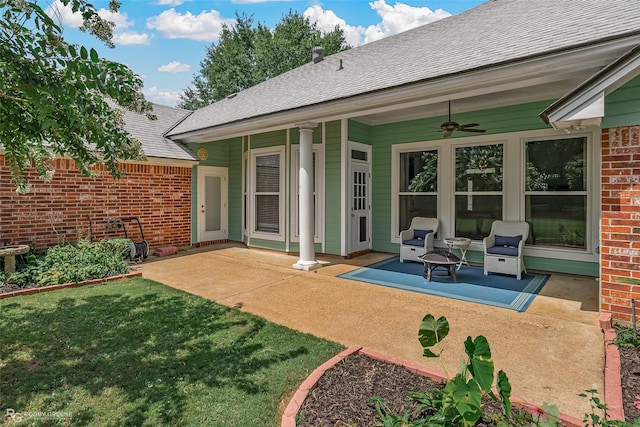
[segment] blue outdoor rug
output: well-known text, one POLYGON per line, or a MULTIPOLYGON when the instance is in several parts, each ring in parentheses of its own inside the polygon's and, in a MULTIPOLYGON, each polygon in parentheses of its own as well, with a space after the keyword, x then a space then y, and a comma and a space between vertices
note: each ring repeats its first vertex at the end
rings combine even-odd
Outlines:
POLYGON ((423 276, 424 267, 422 263, 410 262, 400 263, 399 258, 395 257, 339 275, 338 277, 416 292, 506 308, 522 312, 525 311, 548 279, 550 275, 532 274, 523 274, 520 281, 514 276, 491 273, 485 277, 482 267, 468 266, 464 265, 456 272, 457 282, 456 284, 443 268, 436 268, 429 283, 423 276))

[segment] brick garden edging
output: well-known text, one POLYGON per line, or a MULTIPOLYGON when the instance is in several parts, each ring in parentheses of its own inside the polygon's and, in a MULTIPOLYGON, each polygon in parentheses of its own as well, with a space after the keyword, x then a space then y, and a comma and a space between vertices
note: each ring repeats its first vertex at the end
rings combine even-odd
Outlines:
POLYGON ((120 275, 86 281, 39 287, 20 290, 0 294, 0 299, 20 296, 37 294, 37 293, 53 291, 61 289, 78 287, 102 283, 112 281, 142 276, 142 271, 137 271, 120 275))
POLYGON ((623 402, 621 379, 621 366, 620 353, 618 348, 615 344, 616 336, 616 331, 613 327, 612 318, 612 313, 601 313, 599 321, 604 334, 605 365, 604 376, 605 383, 604 400, 607 407, 607 416, 609 420, 614 420, 625 421, 623 402))
MULTIPOLYGON (((406 368, 413 373, 425 376, 437 382, 447 382, 446 377, 443 373, 412 362, 405 361, 387 356, 381 353, 366 349, 360 346, 352 346, 330 359, 312 372, 307 378, 299 387, 291 399, 282 416, 281 427, 296 427, 296 416, 302 405, 310 390, 312 390, 325 372, 351 355, 360 354, 379 360, 402 366, 406 368)), ((511 400, 514 407, 527 408, 539 408, 539 406, 524 399, 515 396, 511 396, 511 400)), ((564 414, 560 414, 560 420, 568 427, 583 427, 584 423, 578 419, 564 414)))

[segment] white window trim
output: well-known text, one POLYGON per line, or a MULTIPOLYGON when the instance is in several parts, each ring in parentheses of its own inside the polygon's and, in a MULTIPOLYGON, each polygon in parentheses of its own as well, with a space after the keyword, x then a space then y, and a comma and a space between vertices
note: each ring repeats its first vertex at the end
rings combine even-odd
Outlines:
MULTIPOLYGON (((440 221, 439 236, 444 237, 453 236, 454 230, 453 217, 455 213, 451 205, 455 203, 454 194, 455 168, 453 173, 448 171, 454 163, 455 147, 479 144, 500 143, 504 144, 503 201, 503 219, 510 221, 524 220, 525 210, 524 179, 523 169, 525 160, 524 145, 527 140, 555 139, 567 136, 565 132, 551 129, 529 131, 490 135, 473 136, 451 140, 439 140, 396 144, 392 145, 391 166, 391 212, 390 239, 391 243, 400 243, 399 235, 395 235, 395 226, 398 222, 399 212, 398 200, 399 170, 399 157, 401 152, 439 149, 438 184, 438 217, 440 221)), ((600 180, 601 167, 598 160, 601 150, 601 128, 593 128, 585 131, 572 133, 574 137, 587 136, 587 184, 588 200, 586 250, 529 246, 525 248, 525 255, 574 261, 598 262, 599 258, 596 249, 599 244, 599 221, 601 205, 600 180)), ((482 251, 482 244, 474 241, 469 250, 482 251)))
POLYGON ((442 182, 441 178, 443 145, 442 141, 430 141, 426 142, 420 142, 404 144, 399 144, 392 146, 391 191, 391 242, 400 244, 400 232, 404 230, 397 229, 399 221, 399 197, 403 192, 399 192, 400 180, 400 156, 402 153, 419 151, 438 151, 438 171, 437 184, 438 192, 434 193, 415 193, 429 195, 436 194, 437 198, 437 206, 436 211, 440 216, 441 208, 440 209, 442 189, 441 186, 442 182))
POLYGON ((249 212, 250 220, 249 224, 250 228, 250 237, 268 240, 285 241, 285 173, 286 167, 285 160, 285 146, 278 146, 251 150, 250 175, 251 182, 250 189, 250 207, 249 212), (255 166, 257 157, 266 156, 276 154, 280 155, 279 216, 279 233, 270 233, 257 231, 255 226, 256 214, 255 210, 256 206, 255 200, 256 194, 256 182, 255 184, 256 175, 255 166))
POLYGON ((600 164, 595 164, 600 150, 600 132, 584 132, 567 134, 563 132, 562 134, 545 135, 525 137, 521 138, 521 166, 524 172, 526 165, 526 143, 532 141, 540 141, 586 137, 585 157, 586 165, 585 173, 586 177, 586 188, 582 191, 556 191, 538 192, 525 190, 526 182, 523 174, 523 180, 521 190, 522 197, 521 204, 523 213, 526 211, 526 195, 583 195, 587 197, 586 210, 585 249, 565 248, 554 246, 530 246, 531 251, 539 251, 570 254, 583 253, 588 254, 596 252, 600 236, 599 231, 598 215, 596 213, 600 211, 600 193, 595 194, 594 189, 599 189, 600 164))
MULTIPOLYGON (((316 184, 314 224, 315 235, 314 236, 314 243, 322 243, 324 234, 324 144, 313 144, 313 151, 316 160, 315 169, 315 175, 314 179, 316 184)), ((292 199, 290 205, 291 214, 290 225, 290 234, 292 242, 299 242, 299 234, 298 230, 299 218, 299 205, 298 200, 300 156, 300 146, 297 144, 291 146, 291 192, 292 199)))

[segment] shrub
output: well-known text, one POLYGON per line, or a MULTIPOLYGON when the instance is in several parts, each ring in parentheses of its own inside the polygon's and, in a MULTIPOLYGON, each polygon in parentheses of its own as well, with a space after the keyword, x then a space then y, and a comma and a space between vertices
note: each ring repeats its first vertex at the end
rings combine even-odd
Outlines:
POLYGON ((126 273, 131 270, 125 258, 130 243, 128 239, 103 240, 96 242, 92 242, 87 239, 80 239, 76 244, 62 243, 47 250, 43 258, 37 258, 33 252, 26 257, 26 262, 20 265, 17 272, 7 275, 0 276, 0 281, 4 283, 12 283, 22 286, 29 285, 44 286, 97 279, 126 273))

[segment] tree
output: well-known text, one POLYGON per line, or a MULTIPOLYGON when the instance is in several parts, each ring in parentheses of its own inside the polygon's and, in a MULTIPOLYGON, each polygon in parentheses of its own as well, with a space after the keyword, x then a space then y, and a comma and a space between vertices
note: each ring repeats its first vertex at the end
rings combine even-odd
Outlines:
POLYGON ((179 107, 193 110, 209 104, 214 100, 222 99, 231 94, 252 86, 258 82, 252 70, 255 65, 255 50, 256 30, 252 28, 253 19, 244 15, 236 15, 236 24, 231 28, 225 24, 221 32, 218 44, 213 44, 208 48, 206 57, 201 63, 201 72, 193 78, 194 88, 187 88, 181 96, 182 102, 179 107))
POLYGON ((253 18, 245 15, 236 15, 236 22, 232 27, 224 26, 219 41, 208 48, 206 57, 201 63, 200 71, 194 77, 192 82, 193 86, 186 89, 181 97, 180 107, 188 109, 196 109, 207 105, 309 62, 311 58, 312 47, 322 46, 327 56, 351 47, 346 44, 343 31, 337 25, 334 30, 324 34, 307 18, 290 10, 272 31, 260 22, 254 29, 253 18))
MULTIPOLYGON (((141 91, 143 84, 142 79, 124 65, 100 58, 95 50, 71 44, 64 40, 61 27, 39 5, 37 0, 0 0, 0 117, 0 148, 4 149, 5 159, 19 192, 25 192, 29 190, 28 170, 33 164, 41 178, 50 178, 53 173, 49 160, 56 156, 68 156, 74 160, 83 174, 91 175, 90 166, 103 163, 114 177, 120 177, 119 160, 143 159, 140 144, 123 129, 122 111, 111 105, 146 114, 152 120, 152 105, 145 100, 141 91)), ((81 14, 85 23, 82 28, 112 48, 112 31, 114 24, 101 18, 95 8, 85 0, 61 0, 62 4, 81 14)), ((109 9, 115 12, 121 7, 118 1, 110 0, 109 9)))

